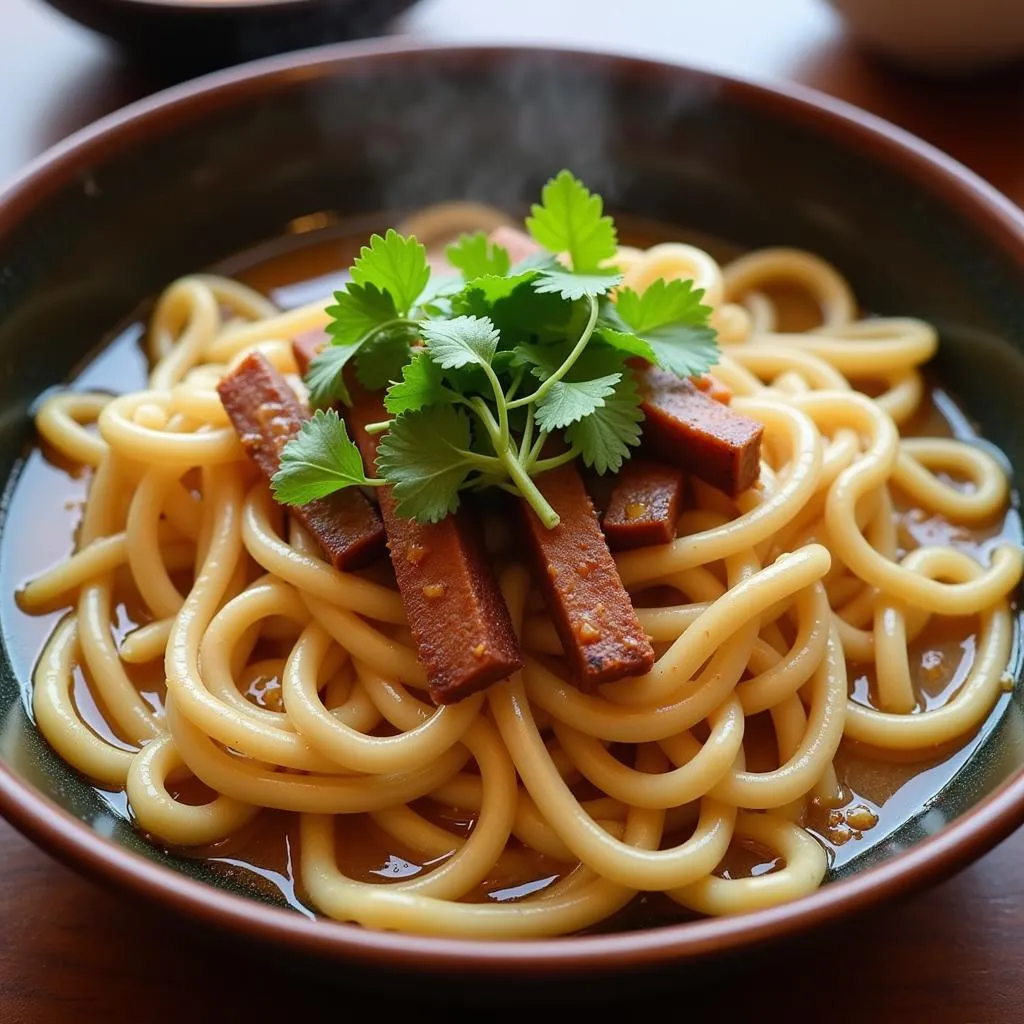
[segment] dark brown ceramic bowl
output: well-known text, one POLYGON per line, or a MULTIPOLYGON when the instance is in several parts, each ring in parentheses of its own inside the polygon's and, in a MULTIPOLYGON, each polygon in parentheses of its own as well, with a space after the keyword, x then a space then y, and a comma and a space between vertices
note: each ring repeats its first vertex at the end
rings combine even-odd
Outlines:
POLYGON ((111 38, 129 52, 149 64, 155 62, 172 68, 180 75, 183 68, 211 68, 307 47, 381 35, 392 19, 412 5, 416 0, 46 0, 51 6, 84 25, 111 38))
MULTIPOLYGON (((840 920, 949 875, 986 851, 1024 820, 1024 698, 1007 694, 975 742, 962 772, 898 828, 877 836, 817 893, 786 906, 738 917, 614 934, 512 943, 427 939, 305 918, 256 896, 239 875, 234 882, 152 847, 56 758, 31 726, 24 697, 37 648, 18 627, 12 599, 14 546, 32 542, 30 518, 16 522, 19 461, 31 437, 29 405, 42 390, 67 378, 102 337, 170 279, 287 232, 289 225, 312 214, 353 215, 386 208, 397 216, 430 202, 459 196, 518 208, 553 171, 568 165, 604 195, 612 209, 712 233, 743 246, 786 243, 818 251, 841 267, 871 310, 922 316, 939 325, 943 342, 938 370, 989 437, 1024 467, 1024 435, 1016 425, 1024 378, 1024 218, 1014 206, 953 161, 889 125, 823 97, 789 87, 766 87, 680 67, 596 54, 501 48, 412 48, 380 43, 325 49, 224 72, 131 107, 70 139, 33 166, 0 199, 0 481, 8 480, 6 531, 0 534, 0 809, 15 825, 69 865, 218 933, 274 951, 288 961, 370 981, 387 972, 390 985, 426 974, 467 982, 516 978, 502 998, 543 982, 584 984, 589 993, 656 970, 677 981, 689 971, 840 920)), ((1010 669, 1020 680, 1019 650, 1010 669)))

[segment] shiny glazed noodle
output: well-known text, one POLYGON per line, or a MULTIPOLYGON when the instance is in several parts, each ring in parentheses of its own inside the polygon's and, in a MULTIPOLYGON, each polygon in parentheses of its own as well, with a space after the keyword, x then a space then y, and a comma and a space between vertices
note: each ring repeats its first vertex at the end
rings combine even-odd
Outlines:
MULTIPOLYGON (((502 587, 527 655, 523 672, 453 706, 432 706, 394 588, 329 566, 309 537, 274 504, 236 438, 214 390, 219 377, 254 347, 286 374, 296 374, 289 339, 326 321, 323 302, 283 313, 247 287, 211 275, 180 279, 161 295, 150 325, 150 388, 119 397, 75 392, 51 397, 38 412, 38 430, 63 456, 94 470, 76 554, 28 585, 20 597, 27 610, 71 606, 42 653, 34 679, 34 708, 41 731, 64 759, 102 786, 125 788, 138 826, 172 846, 203 846, 230 836, 269 807, 301 814, 299 883, 312 907, 338 920, 416 933, 508 939, 569 933, 602 922, 642 891, 661 891, 690 910, 720 916, 770 906, 814 891, 827 872, 826 852, 803 825, 811 808, 843 803, 832 761, 843 735, 884 750, 922 753, 965 737, 990 714, 1004 680, 1013 635, 1009 598, 1021 578, 1022 554, 1014 544, 996 545, 986 566, 950 548, 921 547, 898 559, 893 489, 926 512, 968 526, 997 516, 1009 499, 1004 473, 988 453, 954 440, 901 438, 900 429, 925 395, 919 367, 935 353, 936 331, 917 319, 858 319, 851 290, 836 270, 811 254, 784 249, 755 252, 724 266, 688 244, 662 244, 643 251, 622 247, 617 261, 635 290, 658 278, 693 277, 714 310, 724 353, 715 373, 735 392, 734 407, 766 425, 761 483, 734 502, 699 482, 672 544, 622 554, 617 563, 661 656, 650 674, 581 694, 561 670, 559 641, 523 570, 497 551, 502 587), (964 683, 942 707, 921 711, 912 686, 908 647, 934 616, 974 616, 978 643, 964 683), (336 857, 335 820, 357 814, 434 866, 407 880, 374 884, 345 876, 336 857), (561 864, 560 878, 541 891, 510 903, 463 902, 524 846, 561 864), (779 333, 766 287, 780 282, 804 290, 821 308, 821 325, 806 334, 779 333), (779 858, 782 867, 754 878, 715 875, 731 844, 746 842, 779 858), (749 771, 744 728, 761 711, 771 716, 778 767, 749 771), (127 581, 150 618, 118 644, 111 633, 115 589, 127 581), (75 669, 82 668, 118 746, 89 728, 72 697, 75 669), (163 660, 168 690, 161 713, 142 698, 130 672, 163 660), (847 661, 876 665, 876 708, 848 698, 847 661), (467 837, 422 814, 422 797, 475 821, 467 837), (279 705, 261 708, 243 694, 259 676, 280 678, 279 705), (200 807, 175 799, 176 786, 192 775, 217 794, 200 807), (679 603, 645 607, 642 594, 654 585, 672 590, 679 603), (849 382, 882 380, 882 394, 870 399, 849 382), (268 659, 254 653, 261 637, 288 654, 268 659), (950 486, 946 473, 968 480, 967 489, 950 486), (584 779, 599 796, 576 797, 584 779)), ((404 226, 431 246, 475 225, 496 227, 502 215, 457 204, 427 211, 404 226)))

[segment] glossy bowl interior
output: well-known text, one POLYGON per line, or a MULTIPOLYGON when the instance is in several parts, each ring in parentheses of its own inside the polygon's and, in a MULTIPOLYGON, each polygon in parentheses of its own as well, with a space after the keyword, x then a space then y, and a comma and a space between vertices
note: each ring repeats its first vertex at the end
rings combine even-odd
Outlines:
MULTIPOLYGON (((141 302, 175 277, 286 233, 310 214, 344 217, 384 209, 398 216, 432 202, 459 196, 519 209, 559 167, 569 166, 620 211, 708 232, 741 246, 794 245, 817 251, 843 269, 869 310, 925 317, 943 334, 938 371, 987 436, 1024 467, 1024 436, 1015 419, 1024 380, 1024 219, 1014 207, 957 165, 895 129, 810 93, 765 88, 683 68, 603 55, 514 48, 404 48, 392 43, 316 50, 222 74, 135 106, 58 147, 0 199, 0 479, 12 487, 31 434, 28 409, 40 391, 68 378, 90 350, 141 302)), ((421 972, 531 979, 600 973, 606 981, 626 971, 673 965, 673 971, 824 923, 943 877, 976 857, 1024 820, 1024 697, 1004 696, 960 774, 896 832, 877 840, 817 894, 787 906, 746 916, 628 933, 513 943, 426 939, 309 920, 263 901, 244 885, 153 848, 54 755, 34 730, 25 709, 25 691, 37 650, 12 628, 11 591, 20 582, 4 570, 4 552, 34 539, 8 528, 0 545, 0 809, 21 829, 72 865, 207 925, 294 954, 305 963, 357 963, 411 976, 421 972)), ((1020 678, 1020 651, 1011 668, 1020 678)))

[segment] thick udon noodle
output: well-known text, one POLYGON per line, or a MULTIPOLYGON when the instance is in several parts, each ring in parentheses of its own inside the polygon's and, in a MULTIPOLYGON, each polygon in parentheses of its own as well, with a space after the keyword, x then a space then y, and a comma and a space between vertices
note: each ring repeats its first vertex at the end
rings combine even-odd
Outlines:
MULTIPOLYGON (((969 734, 987 717, 1003 687, 1013 632, 1009 600, 1021 576, 1021 552, 1013 543, 994 546, 988 566, 948 547, 920 547, 898 558, 893 490, 926 511, 966 525, 995 517, 1008 501, 1005 474, 986 452, 957 441, 899 436, 925 394, 919 368, 936 350, 933 327, 912 319, 859 319, 851 290, 836 270, 813 255, 790 250, 755 251, 721 268, 705 251, 681 243, 618 253, 627 284, 639 290, 656 278, 693 277, 712 306, 724 353, 715 373, 734 391, 736 408, 766 425, 761 484, 734 502, 699 482, 672 544, 619 555, 618 568, 660 653, 651 673, 583 694, 566 679, 557 638, 520 565, 498 552, 501 585, 528 657, 523 672, 451 707, 430 704, 396 590, 368 576, 335 571, 304 532, 281 512, 247 460, 213 388, 224 372, 254 346, 288 375, 296 372, 289 339, 325 322, 323 301, 286 313, 238 282, 202 274, 177 281, 160 296, 148 331, 152 366, 148 390, 116 397, 68 391, 49 398, 38 412, 38 430, 63 456, 94 471, 75 554, 28 585, 20 598, 27 609, 71 605, 43 651, 34 679, 34 711, 43 734, 66 761, 102 786, 124 788, 137 826, 173 847, 203 846, 230 836, 268 807, 301 814, 299 875, 308 902, 332 918, 418 933, 510 938, 568 933, 606 920, 640 891, 663 891, 680 905, 707 914, 730 914, 788 901, 816 889, 827 871, 826 851, 802 825, 811 806, 843 803, 832 761, 843 735, 884 750, 922 754, 969 734), (908 647, 934 616, 974 616, 978 640, 966 680, 942 707, 922 711, 912 686, 908 647), (407 880, 376 884, 346 877, 337 864, 334 826, 337 815, 365 815, 387 835, 437 865, 407 880), (511 903, 460 902, 521 844, 564 865, 562 877, 538 893, 511 903), (822 324, 806 334, 779 333, 767 286, 781 283, 804 290, 820 307, 822 324), (781 868, 751 878, 715 875, 732 842, 745 842, 773 852, 781 868), (763 711, 769 714, 779 759, 774 771, 747 770, 744 725, 763 711), (115 582, 126 575, 151 619, 116 644, 111 631, 115 582), (72 698, 75 667, 82 667, 119 746, 90 729, 72 698), (163 714, 144 701, 128 669, 163 659, 168 685, 163 714), (847 661, 877 667, 875 708, 848 698, 847 661), (261 673, 281 677, 281 709, 257 706, 244 695, 246 682, 261 673), (451 831, 422 813, 424 797, 475 820, 468 835, 451 831), (198 807, 171 795, 192 774, 217 794, 198 807), (254 652, 261 637, 285 645, 287 656, 260 660, 254 652), (884 385, 873 399, 851 387, 850 379, 884 385), (656 587, 677 597, 644 603, 656 587)), ((456 204, 427 211, 406 225, 429 245, 470 227, 500 224, 500 214, 456 204)))

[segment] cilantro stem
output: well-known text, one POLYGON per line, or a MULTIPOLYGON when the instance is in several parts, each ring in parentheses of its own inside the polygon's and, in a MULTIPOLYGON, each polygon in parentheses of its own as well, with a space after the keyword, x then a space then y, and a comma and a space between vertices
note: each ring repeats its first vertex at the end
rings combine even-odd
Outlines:
POLYGON ((586 347, 592 337, 598 318, 599 306, 596 298, 590 298, 590 312, 587 323, 579 339, 576 344, 560 367, 550 376, 544 380, 532 394, 515 399, 507 404, 509 410, 538 402, 567 374, 586 347))
POLYGON ((508 406, 499 380, 492 366, 488 363, 483 363, 483 368, 491 384, 494 395, 498 413, 498 426, 500 437, 501 449, 508 448, 510 440, 508 420, 508 406))
POLYGON ((566 451, 557 456, 535 462, 529 468, 529 472, 533 475, 537 475, 552 470, 573 460, 581 453, 579 447, 571 447, 566 451))
POLYGON ((511 401, 521 385, 525 372, 526 367, 521 367, 514 373, 512 381, 504 395, 506 402, 511 401))
POLYGON ((525 465, 528 471, 538 460, 544 444, 549 436, 549 432, 541 431, 538 436, 525 460, 525 465))
POLYGON ((527 409, 524 429, 520 445, 520 461, 523 462, 524 454, 529 451, 532 440, 534 427, 534 408, 531 404, 527 409))
POLYGON ((541 522, 546 528, 551 529, 559 524, 560 520, 558 515, 545 498, 529 475, 520 464, 516 458, 510 456, 506 463, 506 467, 512 480, 521 494, 537 515, 541 522))
POLYGON ((509 448, 509 440, 506 439, 503 446, 497 444, 501 439, 500 425, 491 412, 485 400, 481 397, 473 397, 464 402, 476 413, 483 423, 499 459, 502 453, 502 447, 509 448))
POLYGON ((375 422, 368 424, 363 428, 366 433, 372 435, 383 433, 389 429, 393 421, 391 418, 387 420, 375 422))
POLYGON ((504 462, 496 456, 491 456, 477 452, 460 448, 455 450, 468 462, 479 468, 482 472, 496 473, 501 473, 505 468, 504 462))
POLYGON ((544 497, 525 469, 520 465, 518 452, 507 435, 502 439, 501 429, 484 400, 478 397, 471 399, 472 407, 476 411, 488 434, 497 456, 520 495, 529 504, 545 527, 551 529, 559 524, 559 516, 544 497))

